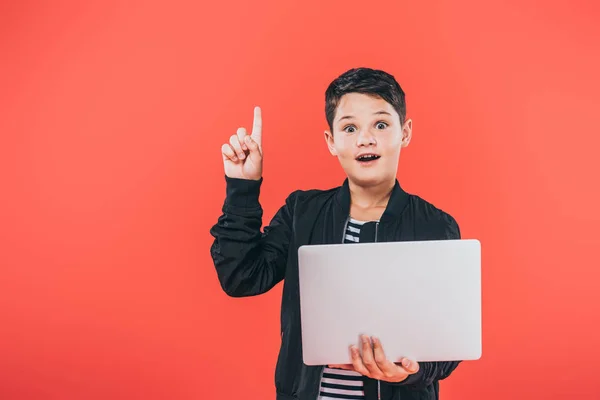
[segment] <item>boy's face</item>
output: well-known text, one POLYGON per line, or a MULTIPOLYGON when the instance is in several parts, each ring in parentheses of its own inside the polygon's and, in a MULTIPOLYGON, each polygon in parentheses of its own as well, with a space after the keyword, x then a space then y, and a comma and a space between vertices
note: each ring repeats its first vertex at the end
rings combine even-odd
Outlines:
POLYGON ((380 98, 358 93, 349 93, 342 97, 337 108, 333 122, 333 132, 325 131, 325 138, 331 154, 338 157, 341 165, 348 177, 353 183, 363 186, 373 186, 396 178, 401 149, 409 144, 412 133, 412 121, 408 120, 402 125, 399 115, 390 104, 380 98))

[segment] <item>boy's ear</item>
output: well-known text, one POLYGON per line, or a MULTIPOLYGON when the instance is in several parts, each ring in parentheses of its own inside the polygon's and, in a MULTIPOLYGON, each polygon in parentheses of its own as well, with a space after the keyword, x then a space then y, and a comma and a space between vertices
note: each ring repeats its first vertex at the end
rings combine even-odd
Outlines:
POLYGON ((328 148, 330 152, 333 156, 337 156, 337 152, 335 148, 334 143, 333 134, 330 132, 326 130, 325 132, 324 130, 324 137, 327 144, 328 148))
POLYGON ((408 119, 404 124, 402 130, 402 147, 407 147, 409 144, 412 138, 412 120, 408 119))

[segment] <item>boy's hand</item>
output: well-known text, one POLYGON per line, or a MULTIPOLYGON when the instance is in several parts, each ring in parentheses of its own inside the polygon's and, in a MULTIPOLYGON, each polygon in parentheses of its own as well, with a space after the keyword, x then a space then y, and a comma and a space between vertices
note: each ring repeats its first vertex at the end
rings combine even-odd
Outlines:
POLYGON ((222 149, 222 153, 224 165, 224 170, 227 177, 252 180, 260 180, 262 173, 262 124, 261 109, 255 106, 254 113, 254 119, 252 132, 250 136, 243 127, 238 129, 236 134, 231 136, 228 144, 223 144, 222 149))
POLYGON ((373 337, 373 347, 368 336, 362 336, 362 347, 363 353, 362 358, 356 346, 351 346, 350 350, 353 364, 329 365, 329 367, 355 371, 363 375, 371 378, 389 382, 401 382, 411 375, 419 372, 419 364, 406 358, 402 359, 402 363, 396 364, 386 359, 381 342, 377 339, 373 337))

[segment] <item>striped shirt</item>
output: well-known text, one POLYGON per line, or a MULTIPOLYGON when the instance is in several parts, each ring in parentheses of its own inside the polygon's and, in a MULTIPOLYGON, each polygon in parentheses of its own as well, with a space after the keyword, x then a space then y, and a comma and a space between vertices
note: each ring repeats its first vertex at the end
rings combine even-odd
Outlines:
MULTIPOLYGON (((363 376, 357 372, 325 367, 322 375, 318 400, 338 400, 342 399, 349 400, 365 400, 363 384, 363 376)), ((348 222, 345 234, 344 243, 359 243, 360 229, 365 222, 352 219, 348 222)))

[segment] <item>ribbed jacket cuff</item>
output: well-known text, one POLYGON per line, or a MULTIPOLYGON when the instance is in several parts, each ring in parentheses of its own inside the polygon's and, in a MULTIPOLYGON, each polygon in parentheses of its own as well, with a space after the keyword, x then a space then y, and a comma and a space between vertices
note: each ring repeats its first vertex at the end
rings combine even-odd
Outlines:
POLYGON ((225 204, 228 205, 241 208, 256 208, 260 207, 259 201, 260 189, 263 179, 257 180, 251 180, 235 178, 232 178, 225 176, 226 182, 226 197, 225 204))

